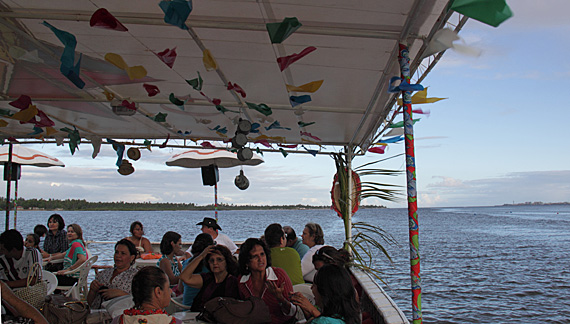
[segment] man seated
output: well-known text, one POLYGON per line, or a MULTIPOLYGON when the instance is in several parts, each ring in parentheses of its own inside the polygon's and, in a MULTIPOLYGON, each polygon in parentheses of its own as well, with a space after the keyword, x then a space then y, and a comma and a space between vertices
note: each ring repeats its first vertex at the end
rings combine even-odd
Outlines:
POLYGON ((298 253, 301 259, 302 259, 309 249, 308 245, 303 244, 301 240, 299 240, 293 228, 289 226, 284 226, 283 229, 288 237, 286 237, 287 241, 286 246, 295 249, 298 253))
POLYGON ((286 235, 280 224, 273 223, 266 228, 264 233, 265 241, 270 249, 271 255, 272 266, 284 269, 291 280, 292 285, 303 284, 304 282, 301 265, 301 260, 298 253, 292 248, 286 246, 286 235))
MULTIPOLYGON (((218 225, 216 220, 212 218, 205 217, 202 221, 195 225, 202 225, 201 229, 202 233, 206 233, 210 235, 214 240, 217 244, 226 246, 230 250, 232 254, 238 253, 238 248, 234 242, 227 235, 217 232, 222 230, 220 226, 218 225)), ((191 255, 191 247, 185 252, 186 256, 191 255)))
POLYGON ((11 229, 0 234, 0 280, 5 281, 7 285, 11 288, 25 287, 27 283, 28 272, 32 271, 34 263, 38 263, 40 267, 39 275, 32 280, 31 285, 35 285, 37 279, 41 279, 41 271, 42 259, 38 250, 33 248, 24 248, 23 239, 22 235, 16 229, 11 229))

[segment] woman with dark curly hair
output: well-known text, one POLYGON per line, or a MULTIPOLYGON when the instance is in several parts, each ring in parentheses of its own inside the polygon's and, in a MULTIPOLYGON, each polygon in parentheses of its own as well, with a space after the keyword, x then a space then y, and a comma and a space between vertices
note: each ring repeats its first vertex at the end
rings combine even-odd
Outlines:
POLYGON ((315 276, 312 289, 317 304, 321 310, 320 315, 308 322, 314 324, 357 324, 361 323, 359 303, 356 300, 355 291, 349 273, 344 267, 333 264, 326 264, 321 267, 315 276))
POLYGON ((200 288, 200 290, 194 299, 190 310, 194 312, 199 312, 203 310, 203 306, 206 302, 215 297, 230 297, 239 299, 238 282, 236 275, 238 266, 236 261, 228 248, 222 245, 211 245, 206 248, 195 258, 189 264, 180 275, 180 279, 189 286, 195 288, 200 288), (209 272, 198 274, 192 273, 203 260, 209 272))
POLYGON ((135 307, 125 310, 122 315, 118 316, 113 319, 112 324, 133 323, 161 323, 180 324, 183 322, 167 314, 164 308, 170 304, 171 291, 168 278, 164 272, 160 268, 154 267, 143 267, 133 278, 131 290, 135 307))
POLYGON ((240 246, 239 261, 239 269, 240 273, 239 288, 240 295, 242 299, 246 299, 252 296, 260 297, 268 307, 270 311, 272 322, 279 324, 294 320, 294 316, 296 312, 296 308, 289 300, 290 296, 293 292, 292 284, 286 272, 280 268, 271 267, 271 262, 270 251, 262 240, 254 238, 249 238, 240 246))

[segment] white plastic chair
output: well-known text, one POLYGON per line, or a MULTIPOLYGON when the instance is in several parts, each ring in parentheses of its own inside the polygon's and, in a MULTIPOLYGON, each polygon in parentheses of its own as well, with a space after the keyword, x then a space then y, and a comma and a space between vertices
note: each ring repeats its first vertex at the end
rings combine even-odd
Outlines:
POLYGON ((53 273, 46 270, 42 270, 42 279, 47 281, 48 282, 47 289, 47 295, 49 295, 53 293, 57 287, 58 285, 58 280, 56 276, 53 273))
POLYGON ((175 307, 175 309, 177 312, 182 311, 187 311, 191 309, 191 306, 186 306, 188 305, 183 304, 183 296, 180 296, 176 297, 171 297, 171 305, 175 307))
POLYGON ((296 284, 298 285, 293 285, 293 288, 294 292, 300 292, 308 299, 311 304, 316 305, 315 298, 313 293, 311 289, 311 284, 296 284))
POLYGON ((79 272, 79 278, 76 284, 72 286, 58 286, 57 289, 69 292, 66 295, 72 294, 70 295, 74 297, 79 296, 78 300, 86 300, 88 291, 87 282, 87 278, 90 270, 93 264, 97 261, 98 257, 96 255, 91 257, 80 266, 74 270, 68 271, 64 274, 71 274, 79 272))

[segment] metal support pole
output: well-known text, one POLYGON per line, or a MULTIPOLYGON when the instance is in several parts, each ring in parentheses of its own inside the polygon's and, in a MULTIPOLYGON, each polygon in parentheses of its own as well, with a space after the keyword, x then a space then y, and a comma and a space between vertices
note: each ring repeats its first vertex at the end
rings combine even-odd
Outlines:
POLYGON ((17 225, 17 214, 18 202, 17 204, 18 196, 18 180, 16 177, 15 182, 15 191, 14 208, 14 227, 12 228, 16 229, 17 225))
MULTIPOLYGON (((349 147, 345 147, 346 153, 348 181, 348 196, 347 194, 348 199, 347 206, 348 204, 347 212, 348 210, 347 221, 348 225, 346 231, 348 244, 352 244, 352 232, 353 200, 352 202, 353 197, 353 193, 354 187, 353 189, 352 166, 352 161, 353 157, 352 152, 352 146, 347 146, 349 147)), ((351 252, 353 251, 348 251, 351 252)))
POLYGON ((10 142, 9 147, 8 161, 5 167, 8 169, 7 182, 6 206, 6 210, 5 231, 9 230, 9 226, 10 204, 10 198, 11 192, 10 194, 11 185, 12 163, 13 144, 11 143, 10 142))
POLYGON ((214 186, 215 196, 215 219, 217 223, 218 220, 218 211, 217 194, 217 180, 214 186))
MULTIPOLYGON (((402 91, 403 105, 406 163, 407 185, 408 207, 409 233, 410 254, 411 276, 412 304, 412 314, 413 324, 422 324, 421 295, 420 260, 419 245, 419 227, 417 209, 416 174, 415 163, 414 141, 412 116, 411 91, 402 91)), ((401 75, 403 81, 410 83, 409 52, 407 45, 399 44, 399 60, 401 75)))

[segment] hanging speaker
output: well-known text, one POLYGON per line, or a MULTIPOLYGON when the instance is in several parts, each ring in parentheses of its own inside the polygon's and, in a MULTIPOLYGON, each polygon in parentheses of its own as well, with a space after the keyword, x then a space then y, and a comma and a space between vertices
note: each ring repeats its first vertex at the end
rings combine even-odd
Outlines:
POLYGON ((203 185, 206 186, 214 186, 219 180, 218 167, 215 165, 211 165, 207 166, 201 166, 203 185))
MULTIPOLYGON (((16 163, 12 163, 12 168, 11 181, 19 180, 21 177, 21 165, 16 163)), ((8 167, 8 163, 4 163, 4 181, 8 181, 8 172, 9 174, 8 167)))

